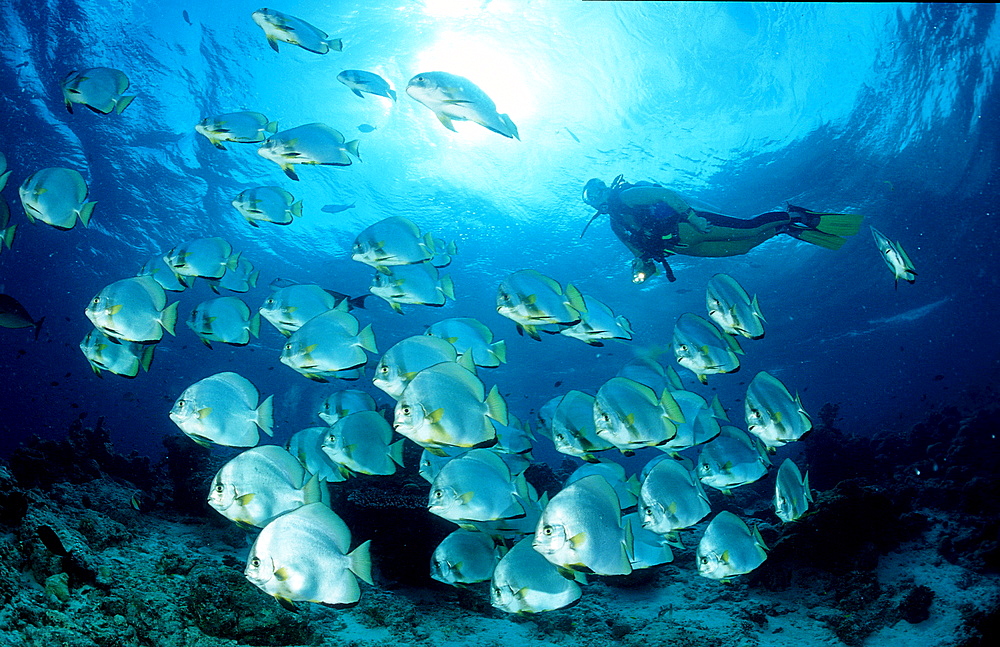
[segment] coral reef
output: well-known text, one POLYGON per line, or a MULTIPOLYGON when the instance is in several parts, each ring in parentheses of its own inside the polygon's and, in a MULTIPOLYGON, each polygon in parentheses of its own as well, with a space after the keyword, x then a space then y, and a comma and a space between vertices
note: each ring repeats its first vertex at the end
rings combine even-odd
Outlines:
MULTIPOLYGON (((992 472, 998 410, 992 404, 965 414, 956 409, 941 409, 908 433, 885 431, 864 439, 835 429, 836 408, 830 407, 807 443, 807 467, 813 475, 864 447, 879 470, 850 468, 817 495, 809 514, 792 524, 780 524, 769 507, 769 486, 760 482, 738 489, 731 498, 712 493, 713 509, 735 509, 758 525, 772 551, 756 571, 725 584, 698 577, 693 553, 699 531, 684 531, 674 562, 631 578, 591 577, 579 604, 556 612, 518 617, 492 608, 487 583, 457 589, 428 580, 431 550, 454 526, 426 512, 427 484, 410 468, 390 477, 359 477, 331 486, 333 505, 360 541, 372 539, 377 586, 366 587, 358 606, 341 611, 303 603, 292 613, 247 582, 242 573, 252 533, 232 525, 204 505, 206 485, 226 456, 210 452, 180 436, 167 440, 165 459, 155 464, 141 456, 117 456, 100 421, 92 430, 75 423, 65 441, 32 441, 0 466, 0 616, 0 645, 160 646, 321 645, 368 647, 387 645, 526 645, 635 646, 799 644, 805 643, 905 645, 933 627, 925 644, 979 647, 997 637, 1000 579, 997 572, 998 476, 992 472)), ((528 476, 540 491, 555 491, 559 471, 535 465, 528 476)))

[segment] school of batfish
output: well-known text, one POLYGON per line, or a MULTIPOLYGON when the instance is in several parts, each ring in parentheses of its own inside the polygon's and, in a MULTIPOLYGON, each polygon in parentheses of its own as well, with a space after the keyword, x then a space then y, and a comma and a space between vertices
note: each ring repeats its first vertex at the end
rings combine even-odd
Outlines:
MULTIPOLYGON (((355 388, 333 391, 316 414, 323 424, 297 431, 284 447, 260 442, 273 434, 273 401, 236 372, 222 372, 198 381, 181 392, 168 416, 195 443, 245 449, 218 471, 208 489, 208 504, 233 522, 260 531, 249 550, 245 573, 251 582, 284 604, 311 602, 339 606, 355 604, 362 594, 359 580, 373 584, 369 540, 355 546, 345 522, 330 508, 330 486, 356 474, 392 475, 402 463, 404 438, 424 448, 418 471, 429 484, 427 509, 457 526, 435 549, 429 568, 432 578, 455 586, 489 581, 492 605, 515 614, 561 609, 580 598, 586 575, 620 575, 670 562, 684 535, 712 513, 705 486, 725 493, 765 477, 776 449, 803 438, 813 426, 799 399, 776 377, 760 371, 747 386, 743 429, 733 425, 721 404, 684 389, 677 371, 651 358, 635 358, 592 393, 571 390, 552 399, 540 410, 537 430, 560 452, 584 463, 550 499, 525 480, 535 438, 529 424, 512 414, 496 386, 488 387, 481 374, 506 362, 506 345, 474 318, 447 318, 379 353, 375 332, 354 315, 366 299, 277 278, 256 311, 237 296, 221 296, 197 304, 184 321, 203 342, 243 346, 259 335, 262 316, 285 338, 278 360, 308 379, 324 382, 364 379, 367 365, 374 364, 372 384, 396 402, 392 412, 380 411, 371 395, 355 388), (650 448, 660 451, 634 476, 608 455, 631 455, 650 448)), ((137 275, 112 282, 92 298, 84 311, 94 327, 79 345, 93 369, 132 378, 151 366, 155 344, 175 332, 179 302, 168 303, 168 293, 183 292, 201 279, 215 292, 245 293, 256 287, 260 271, 220 236, 182 241, 145 261, 137 275)), ((399 313, 412 306, 441 306, 455 298, 453 280, 443 272, 459 249, 404 217, 393 216, 367 226, 355 238, 350 258, 375 270, 369 290, 399 313)), ((530 268, 510 273, 497 287, 496 310, 530 338, 559 334, 594 345, 633 339, 629 321, 595 298, 530 268)), ((759 305, 732 276, 716 274, 706 287, 707 318, 688 312, 677 318, 669 348, 674 360, 704 384, 713 375, 737 371, 743 351, 737 338, 763 338, 765 320, 759 305)), ((359 142, 318 121, 284 129, 261 113, 247 111, 209 115, 193 127, 215 147, 253 143, 293 181, 300 165, 348 166, 360 159, 359 142)), ((445 127, 454 131, 453 121, 471 121, 508 138, 521 139, 517 127, 474 82, 446 72, 422 72, 410 78, 405 93, 431 110, 445 127)), ((44 168, 31 173, 18 188, 26 218, 63 230, 90 223, 96 209, 83 174, 70 168, 44 168)), ((760 532, 726 510, 710 520, 697 543, 697 570, 704 577, 723 581, 752 571, 767 558, 760 532)), ((120 114, 133 103, 126 74, 116 69, 97 67, 70 72, 60 83, 67 110, 79 104, 101 115, 120 114)), ((343 43, 302 19, 262 8, 251 15, 275 52, 281 42, 320 54, 343 51, 343 43)), ((302 202, 280 186, 253 186, 232 197, 232 205, 251 226, 291 225, 303 212, 302 202)), ((778 519, 789 524, 806 514, 812 499, 807 477, 787 458, 777 471, 773 504, 778 519)), ((336 78, 356 95, 398 100, 388 80, 366 70, 343 70, 336 78)), ((876 244, 896 279, 914 282, 913 264, 901 247, 873 228, 876 244)), ((13 297, 0 294, 0 325, 10 328, 41 327, 13 297)), ((15 231, 6 203, 0 198, 0 251, 12 246, 15 231)), ((11 173, 0 153, 0 190, 11 173)), ((354 204, 323 207, 329 214, 351 208, 354 204)))

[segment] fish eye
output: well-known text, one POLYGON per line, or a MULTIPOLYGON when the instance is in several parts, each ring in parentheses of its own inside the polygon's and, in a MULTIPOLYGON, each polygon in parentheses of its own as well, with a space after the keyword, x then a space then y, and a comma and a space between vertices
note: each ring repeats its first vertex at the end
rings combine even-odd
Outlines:
POLYGON ((688 348, 686 344, 681 344, 678 348, 681 352, 685 352, 689 349, 688 348))
POLYGON ((250 563, 253 568, 258 568, 260 565, 260 559, 256 557, 252 559, 250 563))
POLYGON ((99 298, 97 297, 95 297, 92 302, 95 305, 99 303, 99 298))
POLYGON ((603 421, 606 422, 610 422, 611 418, 610 417, 607 413, 603 413, 602 416, 603 421))
POLYGON ((385 374, 389 373, 389 367, 385 365, 384 365, 379 369, 381 373, 385 374))
POLYGON ((438 499, 442 498, 444 494, 442 490, 439 489, 434 491, 433 496, 438 499))
POLYGON ((647 506, 644 508, 644 512, 646 516, 650 516, 650 518, 653 514, 653 510, 651 506, 647 506))
POLYGON ((411 409, 409 406, 405 406, 401 408, 401 413, 406 416, 409 416, 411 413, 411 409))
POLYGON ((220 494, 224 492, 224 486, 221 484, 217 484, 215 487, 215 492, 219 493, 220 494))
POLYGON ((547 525, 543 527, 543 534, 547 536, 551 536, 553 534, 553 530, 552 526, 547 525))
POLYGON ((290 350, 292 349, 292 345, 289 343, 285 345, 285 350, 290 350))
POLYGON ((555 435, 555 439, 559 441, 563 441, 564 439, 564 437, 562 433, 556 433, 555 435))

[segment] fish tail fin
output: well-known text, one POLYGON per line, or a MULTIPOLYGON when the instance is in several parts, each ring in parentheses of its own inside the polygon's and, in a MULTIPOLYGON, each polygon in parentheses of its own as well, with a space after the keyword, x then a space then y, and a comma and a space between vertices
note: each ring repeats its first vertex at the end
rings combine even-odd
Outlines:
POLYGON ((232 255, 227 259, 226 266, 227 270, 234 270, 238 266, 239 262, 242 252, 237 253, 232 255))
POLYGON ((360 161, 362 161, 359 151, 359 140, 352 140, 345 143, 345 149, 350 153, 356 157, 360 161))
POLYGON ((86 202, 81 208, 78 215, 79 215, 80 220, 85 226, 89 226, 89 222, 91 218, 92 214, 94 208, 97 203, 95 200, 90 202, 86 202))
POLYGON ((485 401, 488 408, 487 415, 491 418, 498 421, 504 425, 508 425, 508 417, 507 404, 501 395, 496 385, 494 385, 487 396, 485 401))
POLYGON ((251 318, 249 322, 248 328, 249 334, 256 338, 259 338, 260 326, 260 313, 255 313, 251 318))
POLYGON ((6 186, 6 183, 12 171, 8 170, 0 175, 0 191, 6 186))
POLYGON ((293 217, 302 217, 302 201, 301 200, 294 202, 291 206, 290 210, 293 217))
POLYGON ((367 294, 356 297, 348 297, 347 302, 351 308, 356 308, 365 309, 364 300, 373 295, 367 294))
POLYGON ((45 318, 44 316, 39 319, 33 324, 34 332, 34 339, 37 340, 45 318))
POLYGON ((148 345, 144 350, 140 358, 140 365, 144 371, 148 372, 150 368, 153 358, 155 347, 155 345, 148 345))
POLYGON ((161 313, 160 324, 170 335, 175 336, 175 326, 177 321, 179 300, 166 307, 161 313))
POLYGON ((511 120, 507 114, 499 114, 500 119, 506 127, 508 131, 507 136, 511 137, 520 141, 519 133, 515 124, 511 120))
POLYGON ((118 99, 115 105, 115 112, 120 115, 131 103, 136 97, 134 94, 129 96, 124 96, 118 99))
POLYGON ((395 91, 391 89, 387 90, 389 97, 394 101, 398 100, 397 99, 397 95, 395 91))
POLYGON ((278 123, 275 119, 275 121, 271 121, 266 124, 263 130, 270 133, 276 133, 278 129, 278 123))
POLYGON ((275 52, 279 52, 278 43, 276 39, 269 35, 265 35, 268 43, 275 52))
POLYGON ((444 296, 449 299, 454 300, 456 299, 454 292, 454 286, 450 275, 446 275, 440 278, 441 290, 444 296))
POLYGON ((401 467, 403 467, 403 452, 405 439, 401 439, 401 440, 389 445, 389 456, 391 460, 401 467))
POLYGON ((248 284, 251 288, 255 288, 259 279, 260 271, 259 269, 252 271, 248 278, 248 284))
POLYGON ((17 225, 16 224, 9 227, 3 231, 2 238, 0 244, 1 248, 4 244, 8 249, 12 248, 12 244, 14 237, 17 225))
POLYGON ((295 181, 299 181, 299 178, 291 164, 282 164, 281 168, 286 175, 286 176, 295 181))
POLYGON ((500 340, 489 345, 489 349, 494 355, 500 363, 506 363, 506 344, 505 340, 500 340))
POLYGON ((254 421, 268 436, 273 436, 273 394, 262 402, 260 406, 256 410, 256 417, 254 421))
POLYGON ((376 346, 375 337, 370 324, 360 331, 358 337, 359 343, 364 349, 374 353, 378 353, 376 346))
POLYGON ((323 500, 322 489, 323 486, 318 475, 312 475, 310 479, 305 483, 301 489, 303 500, 303 505, 307 505, 311 503, 320 502, 323 500))
POLYGON ((327 38, 324 42, 331 50, 339 52, 343 50, 343 46, 342 39, 338 38, 327 38))
POLYGON ((362 580, 369 584, 373 584, 371 573, 370 540, 367 540, 346 556, 349 558, 349 570, 362 580))

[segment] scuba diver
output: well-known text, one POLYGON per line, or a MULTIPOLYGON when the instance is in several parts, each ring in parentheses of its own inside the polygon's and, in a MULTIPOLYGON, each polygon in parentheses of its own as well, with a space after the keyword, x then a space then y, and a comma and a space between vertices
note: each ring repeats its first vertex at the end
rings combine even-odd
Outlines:
POLYGON ((839 249, 846 241, 844 237, 858 233, 863 215, 816 212, 789 204, 785 211, 768 212, 746 220, 694 209, 672 190, 649 182, 626 183, 619 174, 609 187, 600 178, 589 179, 583 190, 583 201, 597 210, 581 234, 601 214, 610 214, 612 231, 635 256, 632 262, 633 282, 641 283, 657 272, 656 262, 661 264, 670 283, 676 280, 666 258, 674 254, 702 257, 719 257, 741 255, 778 234, 787 234, 803 241, 833 250, 839 249))

